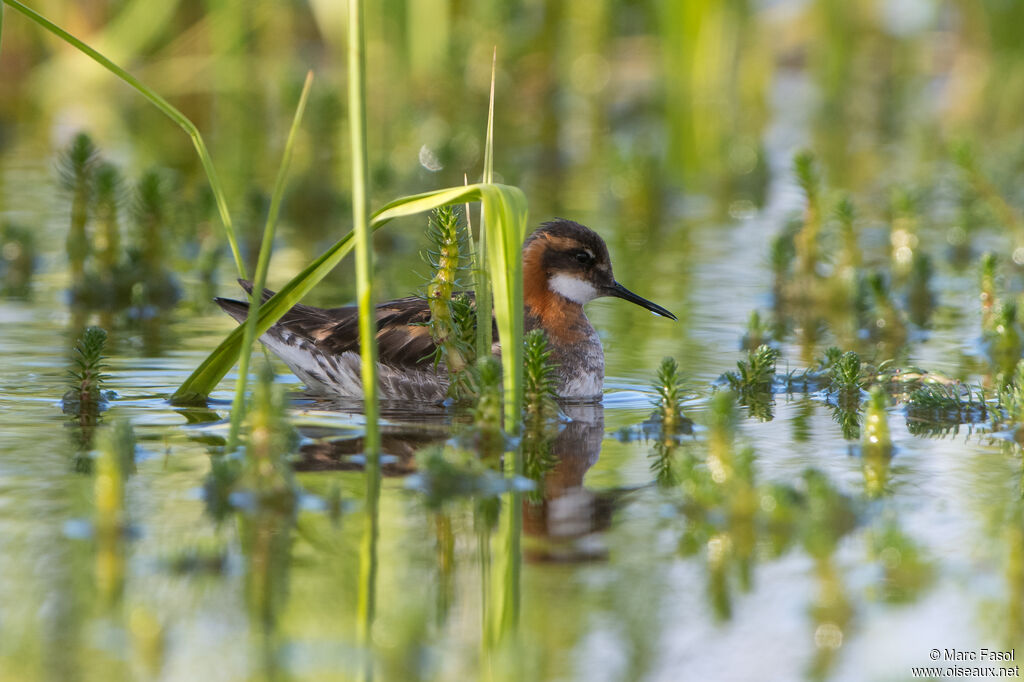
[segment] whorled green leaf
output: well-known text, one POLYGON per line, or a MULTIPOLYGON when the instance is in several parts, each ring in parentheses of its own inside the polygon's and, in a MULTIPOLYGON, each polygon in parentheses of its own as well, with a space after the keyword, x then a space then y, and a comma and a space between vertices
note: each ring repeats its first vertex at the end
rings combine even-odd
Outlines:
MULTIPOLYGON (((370 225, 374 231, 393 219, 419 214, 444 205, 474 201, 482 202, 488 235, 485 258, 493 289, 494 311, 501 343, 505 399, 506 429, 518 426, 522 396, 522 370, 523 297, 520 249, 526 234, 527 202, 521 190, 512 186, 482 183, 432 191, 395 200, 378 210, 371 218, 370 225)), ((256 334, 261 335, 297 303, 351 251, 355 243, 351 231, 298 274, 262 306, 257 316, 256 334)), ((171 398, 176 404, 203 401, 237 361, 242 347, 244 326, 233 331, 188 378, 171 398)))

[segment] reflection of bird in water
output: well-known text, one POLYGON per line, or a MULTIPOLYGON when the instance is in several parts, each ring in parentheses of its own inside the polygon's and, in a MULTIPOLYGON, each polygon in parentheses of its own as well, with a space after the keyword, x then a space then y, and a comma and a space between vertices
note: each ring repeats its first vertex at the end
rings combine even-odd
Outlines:
MULTIPOLYGON (((619 488, 597 491, 586 488, 583 483, 586 472, 598 461, 604 436, 603 405, 599 404, 565 404, 561 407, 570 421, 563 425, 548 446, 547 466, 538 483, 538 495, 525 495, 523 505, 523 530, 529 538, 524 544, 526 558, 537 561, 577 561, 603 558, 607 554, 600 534, 610 526, 614 511, 622 504, 624 496, 637 488, 619 488)), ((382 426, 382 471, 385 476, 405 476, 416 472, 416 452, 428 446, 444 443, 451 435, 435 424, 432 428, 426 425, 382 426)), ((360 470, 363 466, 363 438, 357 437, 308 443, 300 448, 301 460, 294 465, 297 471, 360 470)), ((303 429, 306 437, 327 436, 303 429)))
MULTIPOLYGON (((677 319, 668 310, 627 290, 615 280, 606 243, 595 231, 569 220, 556 220, 543 225, 528 237, 522 249, 525 330, 543 329, 547 336, 553 361, 558 367, 557 395, 575 400, 600 401, 604 375, 604 358, 601 343, 583 310, 583 304, 599 297, 620 297, 670 319, 677 319)), ((285 362, 312 391, 332 396, 357 397, 362 396, 361 371, 358 337, 358 312, 356 306, 322 309, 299 304, 293 307, 261 337, 261 341, 285 362)), ((433 367, 435 345, 427 323, 431 319, 428 303, 424 298, 410 297, 382 303, 376 308, 380 391, 381 398, 393 400, 443 401, 449 384, 445 366, 433 367)), ((247 317, 248 303, 218 297, 217 303, 240 323, 247 317)), ((242 281, 242 286, 251 293, 252 284, 242 281)), ((273 292, 264 291, 264 300, 273 292)))
POLYGON ((564 405, 563 410, 571 420, 550 444, 554 465, 542 478, 540 499, 525 497, 523 505, 523 529, 529 539, 524 541, 524 549, 527 559, 535 561, 583 561, 604 558, 607 554, 601 533, 609 528, 614 511, 621 505, 623 496, 635 488, 619 488, 597 491, 586 488, 583 483, 586 472, 598 461, 604 436, 603 406, 599 404, 564 405))

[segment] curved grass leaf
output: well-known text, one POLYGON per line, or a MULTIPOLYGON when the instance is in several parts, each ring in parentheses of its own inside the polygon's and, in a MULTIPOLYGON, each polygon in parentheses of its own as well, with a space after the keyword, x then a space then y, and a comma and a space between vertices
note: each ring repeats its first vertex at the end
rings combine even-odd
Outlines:
MULTIPOLYGON (((474 201, 482 202, 488 236, 484 257, 490 274, 494 300, 494 311, 502 347, 506 428, 518 428, 522 396, 522 342, 523 325, 522 278, 520 249, 526 233, 527 203, 521 189, 512 186, 484 183, 432 191, 395 200, 380 209, 371 217, 370 228, 375 231, 392 220, 425 212, 444 205, 474 201)), ((354 234, 349 232, 297 275, 261 307, 257 315, 256 334, 261 335, 297 303, 354 248, 354 234)), ((202 402, 238 359, 242 348, 244 327, 239 326, 227 337, 179 388, 171 400, 177 403, 202 402)))

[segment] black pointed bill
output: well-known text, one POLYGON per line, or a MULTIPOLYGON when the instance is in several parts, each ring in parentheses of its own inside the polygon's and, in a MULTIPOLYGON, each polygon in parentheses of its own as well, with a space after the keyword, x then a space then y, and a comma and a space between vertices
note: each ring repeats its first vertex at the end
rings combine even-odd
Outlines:
POLYGON ((616 281, 613 285, 605 290, 605 295, 620 298, 638 305, 651 311, 657 314, 673 320, 677 320, 676 316, 666 309, 630 291, 616 281))

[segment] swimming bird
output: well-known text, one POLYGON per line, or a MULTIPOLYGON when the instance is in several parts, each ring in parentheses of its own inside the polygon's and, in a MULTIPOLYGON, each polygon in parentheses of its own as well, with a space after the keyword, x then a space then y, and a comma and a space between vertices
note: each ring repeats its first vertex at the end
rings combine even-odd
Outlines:
MULTIPOLYGON (((670 311, 626 289, 615 280, 607 246, 595 231, 571 220, 559 219, 542 224, 526 240, 522 248, 525 330, 542 329, 546 333, 552 362, 557 366, 557 395, 575 401, 600 401, 603 392, 604 356, 600 340, 582 306, 597 297, 615 297, 630 301, 666 318, 677 319, 670 311)), ((314 393, 340 397, 362 397, 358 332, 358 309, 354 306, 326 309, 296 304, 260 338, 314 393)), ((382 399, 425 401, 443 401, 449 381, 443 362, 435 368, 432 358, 436 348, 426 323, 431 318, 427 300, 417 296, 380 303, 376 308, 380 395, 382 399)), ((238 322, 246 320, 248 303, 219 297, 215 301, 238 322)), ((251 294, 252 283, 240 280, 242 287, 251 294)), ((274 293, 264 289, 263 301, 274 293)), ((493 351, 501 352, 496 342, 493 351)))

